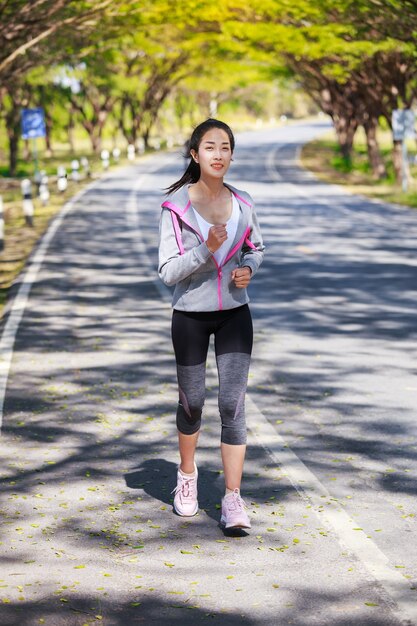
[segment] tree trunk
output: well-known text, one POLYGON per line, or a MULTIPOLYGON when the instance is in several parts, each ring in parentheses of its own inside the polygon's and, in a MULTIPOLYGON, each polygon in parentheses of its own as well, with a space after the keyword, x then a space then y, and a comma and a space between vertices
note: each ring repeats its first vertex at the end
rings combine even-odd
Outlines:
POLYGON ((49 111, 50 99, 48 99, 44 86, 40 86, 38 87, 40 99, 40 104, 44 112, 46 133, 45 137, 46 151, 46 156, 50 157, 53 155, 53 151, 51 141, 51 134, 53 125, 53 121, 49 111))
POLYGON ((18 150, 18 146, 19 134, 17 129, 13 132, 9 130, 9 175, 13 178, 16 174, 17 168, 18 150))
POLYGON ((149 142, 150 128, 144 128, 142 132, 142 136, 144 143, 145 150, 149 148, 149 142))
POLYGON ((130 103, 128 98, 124 97, 120 105, 120 111, 117 117, 118 125, 121 132, 128 145, 129 144, 136 145, 136 134, 133 130, 133 125, 131 121, 129 125, 128 111, 130 108, 130 103))
POLYGON ((354 136, 358 127, 358 123, 356 119, 339 116, 334 116, 334 123, 343 159, 347 165, 351 165, 353 144, 354 136))
POLYGON ((131 118, 131 122, 130 135, 131 139, 130 141, 137 149, 140 124, 140 120, 139 115, 136 115, 135 107, 133 103, 130 104, 131 118))
POLYGON ((95 119, 81 121, 82 125, 88 134, 91 144, 92 150, 94 154, 99 155, 101 151, 102 143, 102 133, 104 125, 95 119))
POLYGON ((17 103, 13 102, 12 107, 6 116, 7 131, 9 142, 9 175, 12 177, 16 175, 18 156, 18 151, 20 132, 21 129, 20 124, 20 108, 17 103))
POLYGON ((366 136, 368 156, 372 171, 373 177, 378 180, 386 178, 387 174, 384 162, 383 162, 377 138, 377 120, 371 118, 363 124, 366 136))
POLYGON ((99 133, 93 131, 90 135, 90 139, 93 152, 97 155, 99 155, 101 151, 102 141, 101 136, 101 132, 99 133))
POLYGON ((28 139, 26 139, 25 141, 24 139, 23 150, 23 159, 27 161, 31 159, 31 152, 28 139))
POLYGON ((46 156, 50 158, 53 154, 52 143, 51 144, 52 121, 51 117, 45 112, 45 118, 46 134, 45 138, 46 148, 46 156))
POLYGON ((141 118, 142 116, 140 110, 140 103, 138 106, 134 101, 130 100, 129 105, 131 122, 130 120, 130 141, 137 149, 138 143, 139 134, 141 123, 141 118))
POLYGON ((69 112, 69 118, 67 128, 68 141, 70 148, 70 150, 73 154, 75 151, 74 130, 75 125, 74 122, 74 110, 71 106, 71 108, 69 112))
POLYGON ((402 170, 403 166, 402 147, 402 141, 398 140, 393 140, 393 161, 395 176, 397 184, 402 184, 402 177, 403 173, 402 170))
POLYGON ((93 110, 92 114, 88 115, 84 106, 74 102, 74 106, 79 115, 81 124, 88 134, 91 143, 92 149, 95 154, 100 154, 102 143, 102 133, 108 117, 109 112, 112 111, 113 101, 109 99, 103 104, 98 101, 94 102, 92 98, 87 99, 93 110))

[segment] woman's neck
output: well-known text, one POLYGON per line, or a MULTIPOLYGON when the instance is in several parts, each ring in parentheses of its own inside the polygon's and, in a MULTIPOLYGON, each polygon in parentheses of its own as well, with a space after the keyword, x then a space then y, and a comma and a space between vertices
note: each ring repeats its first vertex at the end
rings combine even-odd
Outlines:
POLYGON ((215 199, 222 195, 224 191, 224 187, 223 179, 207 180, 201 177, 193 186, 195 191, 200 195, 202 195, 210 199, 215 199))

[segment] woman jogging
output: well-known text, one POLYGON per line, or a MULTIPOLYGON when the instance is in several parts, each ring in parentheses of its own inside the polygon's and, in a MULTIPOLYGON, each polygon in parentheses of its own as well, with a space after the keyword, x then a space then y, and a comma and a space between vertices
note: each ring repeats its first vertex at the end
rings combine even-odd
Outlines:
POLYGON ((173 297, 172 338, 177 366, 179 399, 176 416, 180 456, 174 500, 174 511, 181 516, 193 516, 198 512, 197 487, 198 470, 194 460, 205 396, 205 374, 210 335, 214 333, 215 351, 219 380, 218 402, 221 421, 221 452, 225 481, 225 495, 222 499, 221 524, 226 528, 251 528, 240 490, 246 447, 246 429, 244 404, 253 338, 252 323, 246 288, 262 261, 264 248, 251 196, 223 182, 231 162, 235 143, 232 131, 225 123, 210 118, 194 129, 189 144, 190 162, 182 178, 169 187, 167 199, 162 203, 160 226, 159 275, 166 285, 175 287, 173 297))

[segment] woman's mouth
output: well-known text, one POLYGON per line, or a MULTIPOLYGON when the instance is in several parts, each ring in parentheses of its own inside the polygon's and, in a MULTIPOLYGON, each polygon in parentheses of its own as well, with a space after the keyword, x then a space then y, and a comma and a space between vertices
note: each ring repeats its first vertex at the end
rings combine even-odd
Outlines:
POLYGON ((223 168, 223 166, 224 165, 220 164, 214 163, 216 164, 212 164, 212 168, 217 169, 215 170, 219 170, 223 168))

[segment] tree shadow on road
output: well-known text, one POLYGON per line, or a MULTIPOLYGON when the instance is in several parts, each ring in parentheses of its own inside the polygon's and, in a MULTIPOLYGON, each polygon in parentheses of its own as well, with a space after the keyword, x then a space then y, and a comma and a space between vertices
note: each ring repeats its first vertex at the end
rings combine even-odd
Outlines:
MULTIPOLYGON (((172 491, 175 487, 176 483, 177 465, 164 459, 156 458, 146 460, 137 468, 125 475, 126 485, 132 489, 140 489, 146 492, 150 496, 155 499, 172 506, 173 499, 173 495, 172 491)), ((217 521, 219 517, 219 513, 216 507, 220 501, 223 494, 217 482, 218 476, 218 472, 211 469, 207 469, 204 465, 199 464, 198 472, 199 506, 208 516, 217 521)))
POLYGON ((80 596, 72 598, 60 603, 58 599, 46 598, 34 603, 27 602, 18 604, 9 604, 2 607, 2 626, 32 626, 43 623, 55 626, 83 626, 87 624, 100 623, 110 626, 132 626, 139 624, 158 626, 191 626, 195 624, 222 624, 222 626, 256 626, 259 622, 235 611, 227 613, 199 608, 198 604, 198 598, 191 598, 188 606, 174 601, 166 602, 160 599, 144 599, 128 601, 119 600, 110 602, 97 594, 96 599, 80 596))
MULTIPOLYGON (((87 554, 104 568, 111 567, 123 548, 131 559, 140 530, 146 531, 152 566, 164 530, 157 527, 162 505, 171 506, 176 467, 172 459, 176 449, 174 414, 176 401, 175 370, 169 335, 169 310, 161 301, 152 279, 134 254, 122 215, 117 215, 109 230, 109 216, 114 214, 114 198, 99 193, 89 209, 89 230, 75 213, 51 248, 45 270, 33 290, 30 310, 26 311, 18 339, 5 409, 3 485, 3 551, 11 549, 3 565, 14 575, 12 563, 28 572, 28 580, 45 576, 51 597, 56 591, 48 578, 63 558, 70 572, 87 554), (30 571, 34 554, 45 560, 44 570, 30 571)), ((415 340, 415 321, 407 310, 415 305, 414 269, 401 270, 395 263, 357 262, 342 266, 337 249, 319 258, 295 248, 306 243, 314 247, 314 225, 296 240, 286 241, 288 222, 297 212, 301 224, 310 218, 299 200, 277 219, 267 213, 267 201, 260 202, 261 216, 269 232, 282 230, 282 237, 253 286, 255 329, 262 325, 266 334, 258 333, 254 366, 257 372, 250 391, 271 422, 315 472, 334 475, 336 457, 338 472, 351 479, 356 472, 344 457, 358 452, 372 461, 390 459, 406 464, 416 458, 415 450, 400 447, 393 437, 411 437, 411 433, 393 419, 359 419, 376 407, 374 398, 362 398, 350 412, 338 399, 344 389, 338 384, 354 373, 374 375, 379 364, 367 370, 363 363, 339 360, 336 369, 326 341, 337 336, 355 335, 379 341, 415 340), (302 364, 312 363, 311 371, 292 367, 291 357, 283 357, 271 338, 271 329, 300 337, 301 346, 289 348, 302 364), (302 340, 314 336, 319 342, 328 367, 318 367, 313 348, 302 345, 302 340), (340 414, 357 423, 361 440, 332 422, 340 414), (342 303, 370 304, 369 310, 351 310, 342 303), (391 318, 392 327, 377 313, 382 303, 391 318), (315 413, 330 405, 327 423, 315 413), (396 303, 405 309, 399 314, 389 308, 396 303)), ((51 599, 4 604, 2 614, 8 626, 32 626, 34 618, 50 618, 54 626, 84 624, 87 615, 105 613, 109 626, 142 623, 192 624, 196 621, 245 626, 272 623, 242 615, 237 611, 228 614, 202 609, 177 609, 176 603, 139 597, 140 607, 131 607, 136 595, 114 604, 92 592, 64 608, 51 599)), ((268 461, 264 450, 253 445, 248 453, 244 487, 257 507, 274 496, 281 506, 296 495, 292 486, 259 476, 259 467, 268 461)), ((315 623, 312 607, 346 606, 346 597, 328 593, 326 587, 314 593, 300 582, 298 590, 304 605, 279 611, 288 624, 303 626, 315 623)), ((211 523, 219 518, 218 506, 222 494, 217 472, 201 464, 201 507, 210 519, 210 543, 224 540, 211 523)), ((416 494, 412 480, 385 473, 379 484, 384 493, 416 494)), ((359 610, 359 618, 335 616, 333 626, 383 626, 385 621, 359 610)), ((167 510, 166 526, 173 526, 181 542, 185 533, 167 510)), ((344 232, 336 235, 336 242, 359 233, 348 223, 344 232)), ((258 554, 253 532, 243 548, 258 554)), ((113 600, 122 585, 117 580, 111 590, 113 600)), ((278 600, 273 595, 269 609, 269 619, 278 600)), ((56 577, 63 583, 64 564, 56 577)), ((381 235, 374 249, 384 244, 381 235)))
MULTIPOLYGON (((173 507, 173 490, 176 484, 177 465, 164 459, 156 458, 145 460, 142 464, 125 475, 126 485, 131 489, 143 491, 155 500, 173 507)), ((199 509, 218 524, 225 536, 237 536, 244 537, 249 534, 243 529, 223 529, 220 525, 220 503, 225 491, 219 483, 219 471, 208 468, 203 464, 199 464, 198 471, 198 493, 199 509)), ((245 487, 250 493, 251 487, 257 494, 257 499, 268 498, 270 494, 270 485, 256 484, 250 473, 245 479, 245 487)), ((280 492, 279 498, 285 499, 288 488, 275 489, 275 492, 280 492)), ((265 454, 259 450, 261 459, 265 454)), ((249 454, 255 454, 252 449, 249 454)))
POLYGON ((206 609, 200 608, 198 595, 189 598, 188 603, 158 599, 145 598, 125 600, 122 596, 117 600, 110 601, 97 592, 96 598, 86 597, 79 593, 73 595, 64 591, 61 596, 41 598, 36 602, 11 603, 2 606, 2 626, 33 626, 44 623, 56 626, 85 626, 89 624, 102 623, 109 626, 133 626, 138 623, 153 626, 192 626, 196 624, 211 624, 218 626, 314 626, 320 623, 327 623, 330 616, 332 626, 400 626, 401 621, 393 621, 392 616, 385 614, 375 603, 368 608, 361 606, 355 599, 348 600, 335 593, 322 594, 301 584, 299 584, 299 599, 288 603, 288 607, 281 607, 283 591, 276 590, 274 599, 270 597, 268 605, 277 604, 277 621, 266 615, 261 606, 256 617, 249 617, 237 609, 219 612, 216 608, 206 609))

